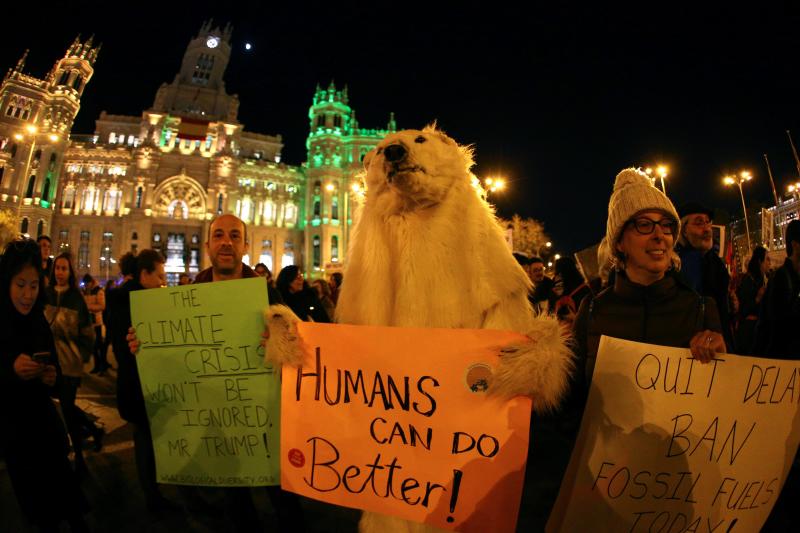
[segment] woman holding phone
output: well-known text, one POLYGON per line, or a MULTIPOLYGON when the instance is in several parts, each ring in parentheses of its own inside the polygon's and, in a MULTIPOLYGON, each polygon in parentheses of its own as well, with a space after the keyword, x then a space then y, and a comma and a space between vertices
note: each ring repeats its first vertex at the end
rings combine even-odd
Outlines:
POLYGON ((0 262, 0 429, 0 441, 5 451, 8 472, 23 514, 42 531, 58 531, 60 522, 67 520, 73 531, 88 531, 83 515, 89 507, 69 463, 66 433, 51 398, 61 374, 51 331, 43 313, 44 299, 42 264, 38 245, 30 239, 18 239, 8 244, 0 262))

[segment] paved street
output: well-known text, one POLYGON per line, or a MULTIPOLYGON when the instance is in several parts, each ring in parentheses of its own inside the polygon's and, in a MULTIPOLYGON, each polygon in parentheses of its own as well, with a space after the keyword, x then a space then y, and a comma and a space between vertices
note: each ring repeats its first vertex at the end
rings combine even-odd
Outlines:
MULTIPOLYGON (((163 494, 183 509, 154 516, 148 512, 137 483, 131 427, 118 417, 115 405, 115 381, 113 373, 104 377, 88 376, 79 392, 79 405, 104 426, 107 434, 101 453, 86 452, 90 474, 82 483, 93 509, 88 519, 92 530, 98 532, 134 532, 161 533, 190 532, 207 533, 232 531, 231 520, 224 513, 220 494, 207 490, 201 495, 202 501, 188 499, 176 486, 163 485, 163 494)), ((531 437, 532 446, 527 469, 527 478, 518 525, 519 532, 537 532, 542 530, 556 491, 561 467, 568 459, 570 445, 556 428, 559 422, 556 417, 535 421, 531 437)), ((359 511, 332 506, 302 498, 302 505, 308 531, 314 532, 356 532, 359 511)), ((22 519, 3 462, 0 460, 0 533, 33 531, 22 519)), ((800 499, 800 487, 796 481, 783 492, 765 531, 783 532, 796 531, 798 512, 796 504, 800 499)), ((251 491, 265 531, 275 531, 275 516, 265 490, 255 489, 251 491)))

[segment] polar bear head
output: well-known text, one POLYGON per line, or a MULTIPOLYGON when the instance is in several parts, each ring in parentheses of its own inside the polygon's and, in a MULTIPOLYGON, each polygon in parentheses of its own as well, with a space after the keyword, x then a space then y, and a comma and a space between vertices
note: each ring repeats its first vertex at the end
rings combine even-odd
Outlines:
POLYGON ((434 126, 429 126, 422 130, 405 130, 388 135, 365 157, 364 164, 366 172, 367 202, 371 202, 386 214, 406 213, 428 208, 441 203, 455 184, 470 186, 471 180, 470 168, 474 165, 471 148, 460 146, 452 139, 434 126))

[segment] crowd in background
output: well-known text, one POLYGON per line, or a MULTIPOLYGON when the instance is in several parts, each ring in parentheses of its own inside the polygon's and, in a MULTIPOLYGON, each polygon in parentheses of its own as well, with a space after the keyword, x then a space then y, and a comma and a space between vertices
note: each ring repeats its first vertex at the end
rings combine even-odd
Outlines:
MULTIPOLYGON (((689 348, 694 357, 704 363, 721 353, 800 359, 800 276, 800 221, 791 222, 785 229, 786 259, 782 265, 772 265, 763 246, 754 248, 744 273, 732 276, 713 247, 711 232, 714 211, 694 202, 678 208, 640 172, 630 168, 618 174, 609 203, 605 237, 598 251, 599 275, 588 280, 573 257, 559 257, 549 277, 543 259, 515 254, 532 281, 529 300, 535 313, 552 313, 571 333, 578 363, 571 394, 558 416, 560 428, 574 441, 593 371, 601 334, 654 344, 689 348)), ((79 282, 70 254, 64 252, 51 259, 51 240, 44 235, 35 242, 20 237, 6 247, 0 266, 0 402, 15 409, 2 409, 2 444, 9 473, 23 513, 43 531, 58 531, 60 522, 67 521, 74 531, 85 531, 88 505, 81 491, 80 478, 87 471, 83 450, 102 450, 104 431, 75 403, 87 363, 99 377, 114 369, 117 382, 117 404, 121 417, 132 424, 138 479, 149 510, 158 512, 176 507, 159 493, 151 435, 135 361, 136 341, 132 332, 129 303, 131 291, 165 286, 164 258, 155 250, 143 250, 136 256, 129 253, 120 258, 121 284, 109 280, 103 287, 88 273, 79 282), (57 413, 51 398, 58 399, 64 423, 57 413), (116 369, 108 361, 109 346, 113 351, 116 369)), ((251 268, 241 262, 247 227, 236 217, 224 214, 210 225, 208 251, 213 266, 192 278, 182 273, 179 285, 259 276, 264 277, 270 304, 284 303, 303 321, 333 322, 343 277, 339 272, 309 284, 298 266, 284 266, 275 278, 262 262, 251 268)), ((225 491, 226 508, 242 523, 242 530, 253 527, 250 494, 232 489, 225 491)), ((294 529, 299 505, 292 495, 274 487, 267 490, 277 509, 292 510, 294 529)))

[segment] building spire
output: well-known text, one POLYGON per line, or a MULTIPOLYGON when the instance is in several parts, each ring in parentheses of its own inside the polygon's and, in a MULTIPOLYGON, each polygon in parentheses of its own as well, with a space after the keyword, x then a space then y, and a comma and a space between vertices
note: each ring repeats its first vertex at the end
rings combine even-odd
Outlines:
POLYGON ((14 72, 18 73, 22 73, 23 68, 24 68, 28 53, 29 53, 29 49, 26 49, 21 57, 18 61, 14 69, 14 72))

